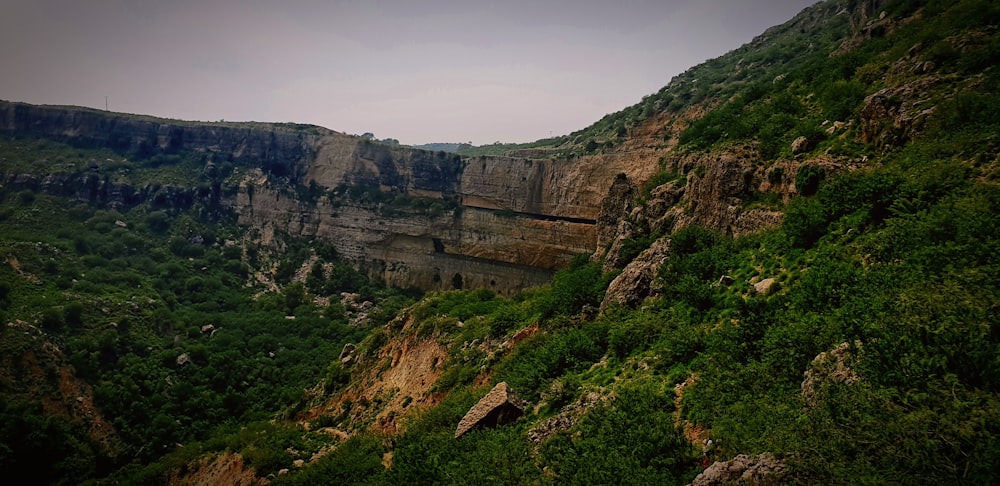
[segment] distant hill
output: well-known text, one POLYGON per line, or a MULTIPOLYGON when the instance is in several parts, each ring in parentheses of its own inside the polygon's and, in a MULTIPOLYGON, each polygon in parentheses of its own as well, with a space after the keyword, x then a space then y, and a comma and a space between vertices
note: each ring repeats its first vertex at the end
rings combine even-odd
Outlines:
POLYGON ((418 149, 430 151, 442 151, 452 153, 459 153, 464 149, 473 146, 468 143, 429 143, 427 144, 415 145, 410 147, 418 149))

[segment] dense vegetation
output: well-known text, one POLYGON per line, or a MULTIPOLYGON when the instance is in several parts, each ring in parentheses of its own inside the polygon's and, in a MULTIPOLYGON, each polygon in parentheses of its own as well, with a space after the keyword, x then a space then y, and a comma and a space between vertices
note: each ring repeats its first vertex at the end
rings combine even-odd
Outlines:
POLYGON ((9 324, 0 329, 7 369, 13 374, 4 380, 1 436, 3 470, 29 468, 44 478, 74 482, 108 472, 124 463, 152 461, 178 444, 218 436, 242 424, 266 420, 297 401, 348 342, 361 340, 371 326, 387 321, 409 299, 374 284, 340 261, 332 248, 287 238, 279 257, 245 244, 244 234, 224 217, 198 218, 196 212, 98 209, 66 199, 26 191, 2 191, 0 251, 7 261, 0 269, 0 320, 9 324), (48 373, 47 387, 62 387, 59 375, 70 364, 74 377, 92 386, 94 403, 117 432, 108 448, 87 437, 78 416, 44 413, 41 402, 53 399, 53 392, 27 377, 36 372, 48 373), (382 303, 363 326, 351 325, 339 298, 341 292, 360 293, 359 299, 382 303), (255 295, 263 289, 250 285, 254 272, 272 265, 281 291, 255 295), (306 282, 292 283, 292 274, 311 261, 306 282), (313 296, 334 296, 329 307, 314 304, 313 296), (21 356, 37 356, 38 364, 21 356))
POLYGON ((450 328, 455 358, 437 387, 452 390, 445 403, 421 416, 394 442, 394 467, 384 470, 376 460, 387 450, 378 437, 358 436, 326 458, 288 480, 295 485, 344 480, 382 484, 481 481, 507 483, 549 481, 643 484, 689 481, 697 470, 699 451, 683 440, 672 424, 674 385, 691 379, 682 402, 684 418, 710 429, 720 459, 739 453, 775 452, 788 460, 799 482, 992 482, 1000 465, 1000 341, 996 319, 1000 290, 1000 236, 995 215, 1000 208, 1000 188, 980 182, 953 159, 920 161, 913 153, 903 153, 880 168, 863 171, 822 184, 817 195, 795 201, 782 229, 734 240, 693 227, 673 236, 675 255, 660 271, 667 286, 663 298, 639 310, 621 309, 588 319, 585 308, 600 301, 602 280, 595 264, 581 265, 560 273, 552 285, 507 301, 479 291, 446 294, 423 301, 414 312, 446 317, 427 322, 448 333, 448 317, 466 322, 464 328, 450 328), (505 380, 529 402, 544 404, 539 415, 506 428, 476 432, 458 442, 452 439, 456 422, 485 390, 468 387, 483 365, 492 367, 495 381, 505 380), (802 393, 803 374, 815 356, 848 342, 858 382, 820 382, 807 402, 802 393), (535 446, 528 437, 529 429, 590 392, 613 393, 615 399, 594 409, 572 429, 535 446), (543 331, 494 362, 465 343, 518 329, 538 321, 543 331), (778 283, 767 295, 755 294, 749 283, 755 277, 774 277, 778 283), (716 285, 722 275, 732 275, 736 284, 716 285))
MULTIPOLYGON (((829 174, 817 166, 800 166, 796 179, 799 195, 784 205, 786 219, 780 228, 736 239, 691 226, 671 235, 671 256, 659 270, 660 297, 637 309, 594 311, 611 276, 582 261, 557 275, 553 284, 507 300, 479 290, 428 296, 412 311, 424 321, 422 331, 450 344, 453 357, 435 389, 451 392, 440 406, 418 415, 390 445, 375 436, 359 435, 311 467, 289 477, 288 482, 443 483, 465 482, 676 483, 691 480, 699 470, 700 445, 686 442, 674 426, 675 385, 685 384, 679 418, 702 427, 717 446, 709 458, 726 459, 738 454, 774 453, 792 468, 784 481, 815 483, 993 483, 1000 468, 1000 315, 998 127, 995 30, 999 11, 991 2, 890 2, 884 10, 900 19, 921 9, 923 17, 838 56, 828 56, 850 31, 846 17, 820 33, 798 32, 764 51, 753 51, 754 62, 783 70, 781 80, 768 70, 758 79, 712 81, 711 72, 733 72, 724 60, 710 62, 690 74, 714 87, 705 95, 725 100, 682 133, 682 148, 705 152, 736 143, 751 143, 764 161, 792 158, 791 140, 805 136, 809 152, 867 160, 867 164, 847 173, 829 174), (876 90, 908 81, 890 67, 919 43, 913 63, 934 61, 938 82, 924 97, 935 108, 918 135, 880 145, 864 143, 857 135, 833 139, 820 132, 824 121, 858 122, 862 99, 876 90), (504 381, 535 406, 535 414, 509 426, 452 439, 456 422, 485 390, 471 385, 485 368, 492 382, 504 381), (574 425, 537 444, 532 438, 537 426, 596 392, 605 397, 574 425), (541 329, 509 352, 492 354, 469 344, 505 339, 534 322, 541 329), (831 356, 835 349, 850 373, 833 379, 818 356, 831 356), (811 38, 818 52, 795 53, 802 36, 811 38), (394 453, 392 469, 380 468, 376 459, 389 450, 394 453), (768 290, 755 290, 754 282, 774 279, 768 290)), ((661 235, 638 235, 636 253, 661 235)), ((656 181, 682 181, 684 175, 665 171, 656 181)))

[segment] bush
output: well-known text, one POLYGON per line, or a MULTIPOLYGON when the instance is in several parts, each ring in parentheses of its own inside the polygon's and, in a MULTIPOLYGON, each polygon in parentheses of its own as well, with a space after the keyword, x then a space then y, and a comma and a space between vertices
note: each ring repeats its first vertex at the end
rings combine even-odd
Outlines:
POLYGON ((561 482, 569 484, 682 484, 691 480, 695 474, 697 462, 695 453, 680 431, 674 427, 672 415, 672 391, 663 389, 659 381, 642 381, 622 388, 614 401, 599 406, 582 418, 572 439, 568 434, 557 435, 542 446, 543 463, 555 473, 561 482))
POLYGON ((18 202, 22 205, 29 205, 35 201, 36 197, 34 192, 26 189, 18 193, 16 198, 18 202))
POLYGON ((82 317, 84 309, 83 303, 78 302, 73 302, 64 306, 63 315, 64 323, 72 328, 78 328, 83 325, 83 321, 82 317))
POLYGON ((589 262, 589 256, 585 255, 576 256, 568 268, 557 272, 553 278, 553 282, 547 295, 542 298, 538 304, 538 309, 544 319, 560 316, 569 316, 580 313, 587 306, 598 307, 603 299, 604 293, 611 279, 611 275, 602 275, 601 264, 589 262))
POLYGON ((171 224, 169 216, 163 211, 153 211, 146 216, 146 224, 151 232, 159 234, 165 234, 170 228, 171 224))
POLYGON ((665 297, 684 302, 701 311, 710 309, 714 304, 714 285, 720 277, 729 271, 735 255, 730 241, 723 236, 695 226, 689 226, 675 233, 671 238, 671 256, 657 272, 662 283, 665 297))
POLYGON ((819 187, 820 183, 825 177, 825 171, 821 166, 815 165, 804 165, 799 168, 796 174, 795 183, 797 192, 803 196, 810 196, 816 193, 819 187))

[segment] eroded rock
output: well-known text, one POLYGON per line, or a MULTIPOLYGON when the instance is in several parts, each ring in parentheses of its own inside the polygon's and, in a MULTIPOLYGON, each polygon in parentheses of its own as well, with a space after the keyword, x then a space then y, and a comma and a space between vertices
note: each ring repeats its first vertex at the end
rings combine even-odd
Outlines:
POLYGON ((522 415, 527 404, 517 397, 505 382, 500 382, 493 389, 468 411, 458 425, 455 434, 456 439, 473 429, 485 427, 494 427, 513 422, 522 415))
POLYGON ((749 455, 741 454, 728 461, 717 461, 696 477, 690 485, 694 486, 708 486, 738 484, 780 484, 782 478, 787 470, 786 464, 769 452, 756 455, 749 455))
POLYGON ((655 242, 647 249, 640 253, 610 284, 601 305, 602 311, 615 304, 631 307, 636 307, 647 297, 656 291, 654 282, 659 268, 669 257, 671 240, 667 238, 661 238, 655 242))
POLYGON ((341 352, 339 358, 342 364, 346 365, 352 362, 354 358, 354 354, 356 350, 356 346, 351 343, 346 343, 341 352))
POLYGON ((560 432, 571 428, 578 423, 581 418, 597 405, 608 402, 609 397, 596 392, 591 392, 586 394, 577 401, 564 407, 558 414, 545 420, 528 431, 528 435, 534 444, 539 444, 560 432))

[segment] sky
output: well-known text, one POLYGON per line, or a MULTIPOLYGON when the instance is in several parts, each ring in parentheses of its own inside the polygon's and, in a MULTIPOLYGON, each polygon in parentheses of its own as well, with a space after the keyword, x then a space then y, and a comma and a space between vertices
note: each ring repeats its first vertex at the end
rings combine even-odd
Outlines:
POLYGON ((743 45, 770 27, 785 22, 816 0, 384 0, 85 0, 0 0, 0 99, 40 104, 75 105, 180 119, 311 123, 342 132, 396 139, 405 144, 440 142, 526 142, 579 130, 658 91, 677 73, 743 45))

